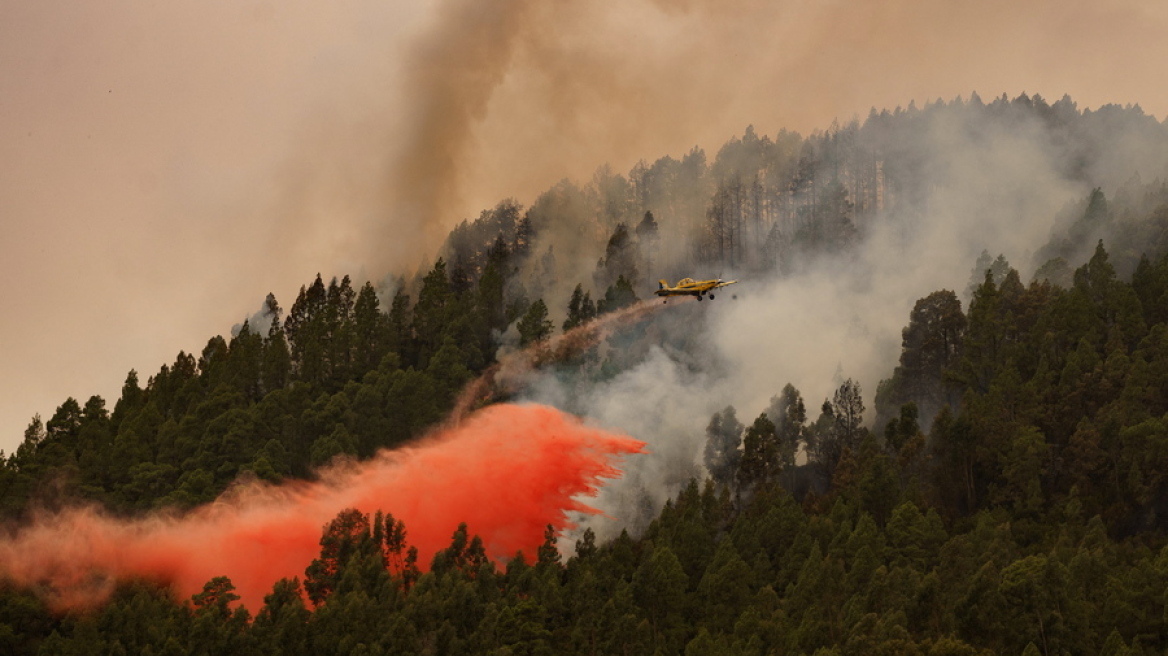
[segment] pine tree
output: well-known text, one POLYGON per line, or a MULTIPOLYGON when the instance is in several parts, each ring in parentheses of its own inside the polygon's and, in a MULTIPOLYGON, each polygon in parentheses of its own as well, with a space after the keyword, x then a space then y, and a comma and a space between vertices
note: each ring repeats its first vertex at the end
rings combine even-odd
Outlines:
POLYGON ((742 455, 740 448, 744 426, 736 418, 736 411, 732 406, 728 406, 720 412, 714 413, 706 429, 706 442, 703 459, 705 467, 716 484, 729 487, 735 483, 742 455))
POLYGON ((597 302, 597 315, 609 313, 632 305, 639 301, 630 281, 622 275, 618 277, 617 281, 606 290, 605 297, 597 302))
POLYGON ((658 224, 651 211, 646 211, 642 220, 635 229, 639 249, 644 265, 644 278, 651 280, 653 275, 654 255, 660 240, 658 224))
POLYGON ((529 308, 527 312, 519 322, 517 326, 520 337, 520 345, 525 346, 546 340, 551 334, 555 326, 548 318, 548 308, 542 299, 537 299, 529 308))
POLYGON ((789 382, 778 396, 772 398, 766 414, 775 423, 778 442, 778 455, 780 467, 784 469, 793 467, 800 447, 804 445, 807 415, 804 401, 799 391, 789 382))
POLYGON ((568 314, 562 326, 563 332, 567 332, 576 327, 585 324, 596 317, 596 308, 590 297, 590 292, 584 292, 580 283, 575 288, 568 304, 568 314))
POLYGON ((738 472, 738 483, 745 489, 750 489, 776 476, 780 470, 779 449, 778 438, 774 423, 767 417, 766 413, 762 413, 746 431, 743 440, 743 450, 738 472))

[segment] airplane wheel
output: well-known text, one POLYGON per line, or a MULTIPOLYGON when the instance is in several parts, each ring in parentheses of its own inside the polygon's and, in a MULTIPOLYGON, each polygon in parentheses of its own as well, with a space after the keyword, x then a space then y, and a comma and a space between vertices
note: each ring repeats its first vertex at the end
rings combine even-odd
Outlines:
POLYGON ((709 296, 710 300, 713 300, 715 298, 714 294, 710 294, 709 296))
POLYGON ((697 298, 697 299, 699 302, 703 300, 703 298, 700 294, 697 298))

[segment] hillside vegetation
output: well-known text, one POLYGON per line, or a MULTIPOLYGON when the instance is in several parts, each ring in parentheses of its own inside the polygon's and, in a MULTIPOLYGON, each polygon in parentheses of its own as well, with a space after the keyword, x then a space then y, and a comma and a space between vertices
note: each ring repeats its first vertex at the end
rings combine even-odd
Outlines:
MULTIPOLYGON (((963 176, 969 145, 1019 139, 1057 164, 1057 178, 1082 193, 1050 220, 1055 227, 1021 270, 984 252, 968 290, 939 289, 918 300, 905 321, 897 364, 874 391, 847 378, 823 405, 805 399, 793 379, 758 417, 741 417, 733 404, 709 418, 701 471, 639 525, 604 543, 588 530, 572 548, 549 528, 543 547, 495 567, 472 526, 451 526, 451 546, 426 564, 409 557, 409 528, 394 521, 392 507, 370 516, 348 509, 322 529, 321 553, 300 578, 278 582, 262 608, 241 607, 227 578, 209 580, 203 593, 185 600, 143 581, 122 582, 108 604, 89 612, 51 613, 36 591, 0 583, 0 650, 6 653, 605 654, 1152 654, 1168 650, 1168 187, 1139 177, 1167 174, 1168 127, 1130 107, 1080 111, 1068 97, 1054 104, 1026 95, 984 103, 977 98, 886 112, 805 137, 784 131, 771 139, 748 129, 708 162, 702 150, 638 165, 626 176, 602 167, 586 186, 564 181, 525 208, 511 199, 454 228, 434 264, 381 285, 316 277, 285 311, 270 294, 261 313, 145 378, 132 370, 111 410, 100 397, 67 400, 46 420, 34 416, 16 453, 0 458, 0 514, 17 528, 37 510, 93 501, 124 517, 209 503, 241 477, 277 482, 305 478, 337 456, 362 459, 420 436, 450 413, 461 389, 499 360, 501 349, 527 346, 650 297, 650 281, 702 268, 779 278, 848 258, 880 231, 928 228, 930 192, 963 176)), ((554 366, 584 383, 619 376, 662 340, 683 351, 691 342, 650 319, 554 366)))

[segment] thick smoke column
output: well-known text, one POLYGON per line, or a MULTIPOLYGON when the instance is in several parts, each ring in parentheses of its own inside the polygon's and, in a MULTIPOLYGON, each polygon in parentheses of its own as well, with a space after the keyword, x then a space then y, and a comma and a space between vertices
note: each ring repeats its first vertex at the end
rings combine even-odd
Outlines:
POLYGON ((408 69, 412 119, 392 174, 396 208, 407 221, 402 226, 426 229, 419 242, 433 245, 441 240, 453 220, 451 213, 458 200, 460 168, 472 141, 474 128, 486 115, 489 101, 509 69, 517 35, 523 28, 529 0, 487 3, 470 0, 446 0, 437 4, 434 24, 417 43, 408 69))
POLYGON ((472 416, 457 427, 442 432, 415 446, 382 452, 368 462, 341 465, 323 473, 321 482, 274 486, 255 484, 237 488, 216 502, 181 516, 160 515, 138 520, 115 519, 88 507, 39 518, 33 525, 0 542, 0 575, 43 592, 56 608, 76 608, 102 602, 117 580, 138 577, 170 584, 182 598, 195 594, 212 577, 227 575, 248 607, 256 611, 277 580, 301 575, 318 552, 322 527, 342 509, 355 508, 368 514, 380 509, 405 522, 408 542, 419 549, 420 563, 426 566, 437 551, 447 546, 460 521, 482 538, 491 557, 507 557, 519 550, 534 554, 549 523, 558 529, 570 528, 567 512, 596 512, 575 498, 596 493, 603 479, 619 477, 617 466, 624 455, 640 452, 643 442, 584 425, 573 417, 546 406, 495 405, 472 416))

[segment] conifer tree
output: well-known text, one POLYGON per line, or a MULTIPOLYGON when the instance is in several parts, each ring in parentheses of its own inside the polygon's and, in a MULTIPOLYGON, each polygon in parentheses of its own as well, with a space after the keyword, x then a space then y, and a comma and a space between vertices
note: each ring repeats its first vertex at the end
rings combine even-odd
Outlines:
POLYGON ((612 312, 632 305, 639 301, 630 281, 622 275, 618 277, 617 281, 606 290, 605 297, 597 302, 596 310, 598 315, 612 312))
POLYGON ((735 483, 742 456, 740 448, 744 426, 736 419, 736 411, 732 406, 728 406, 720 412, 714 413, 706 429, 706 442, 703 459, 706 468, 714 482, 722 486, 730 486, 735 483))
POLYGON ((562 326, 563 333, 576 327, 585 324, 593 319, 597 315, 596 307, 590 296, 590 292, 584 292, 580 283, 574 290, 568 305, 568 314, 562 326))
POLYGON ((542 299, 537 299, 529 308, 527 312, 519 322, 517 326, 520 337, 520 345, 525 346, 545 340, 550 336, 554 328, 553 324, 548 318, 548 308, 542 299))
POLYGON ((750 489, 778 474, 780 467, 778 438, 774 423, 767 417, 766 413, 762 413, 746 431, 743 440, 743 449, 741 461, 738 470, 738 482, 745 489, 750 489))

